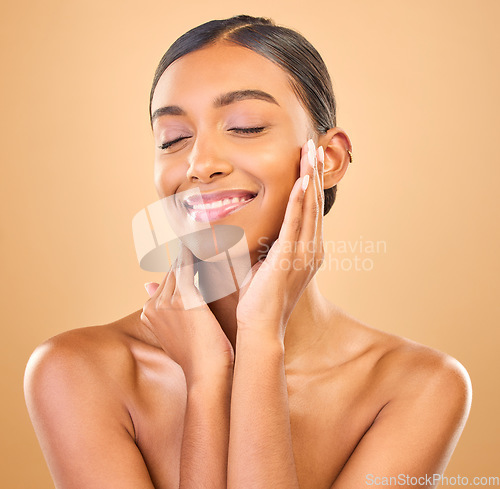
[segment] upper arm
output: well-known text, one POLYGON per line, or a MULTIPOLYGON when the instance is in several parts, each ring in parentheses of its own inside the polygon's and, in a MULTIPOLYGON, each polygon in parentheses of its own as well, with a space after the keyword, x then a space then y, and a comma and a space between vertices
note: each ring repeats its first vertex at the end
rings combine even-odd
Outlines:
POLYGON ((28 363, 25 375, 25 396, 28 410, 43 452, 57 489, 87 488, 154 489, 147 468, 130 431, 131 422, 126 408, 121 401, 111 380, 83 355, 71 348, 49 342, 35 349, 28 363))
POLYGON ((410 367, 417 372, 407 376, 408 380, 395 397, 386 404, 360 441, 330 489, 353 489, 361 487, 386 485, 391 484, 400 487, 435 487, 439 481, 433 479, 434 475, 443 473, 457 443, 469 414, 472 392, 470 379, 464 367, 452 357, 443 354, 432 355, 420 364, 414 362, 410 367), (420 478, 409 481, 409 477, 420 478), (395 479, 381 479, 391 477, 395 479))

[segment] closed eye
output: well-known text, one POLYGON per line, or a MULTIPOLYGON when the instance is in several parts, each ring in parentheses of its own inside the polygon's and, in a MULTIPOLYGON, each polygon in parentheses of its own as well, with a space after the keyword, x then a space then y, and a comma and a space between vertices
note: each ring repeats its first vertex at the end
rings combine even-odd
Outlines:
POLYGON ((185 137, 180 137, 174 140, 162 143, 159 147, 159 149, 163 149, 161 150, 167 149, 178 142, 182 141, 181 140, 190 138, 191 137, 183 136, 185 137))
POLYGON ((228 130, 242 133, 257 133, 261 132, 266 128, 264 127, 251 127, 247 128, 233 128, 228 130))
MULTIPOLYGON (((261 127, 236 128, 229 129, 229 131, 233 131, 239 133, 245 134, 258 133, 262 132, 266 128, 263 126, 261 127)), ((167 149, 182 140, 191 138, 185 135, 184 137, 180 137, 174 140, 162 143, 159 148, 163 150, 167 149)))

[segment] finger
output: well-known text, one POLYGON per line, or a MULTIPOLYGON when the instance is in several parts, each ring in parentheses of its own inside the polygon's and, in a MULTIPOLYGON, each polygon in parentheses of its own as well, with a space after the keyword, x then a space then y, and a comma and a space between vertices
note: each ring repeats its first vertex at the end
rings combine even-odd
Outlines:
POLYGON ((323 146, 319 146, 316 155, 317 159, 318 187, 318 200, 319 210, 316 235, 318 240, 322 242, 323 236, 324 200, 324 151, 322 147, 323 146))
POLYGON ((147 282, 149 283, 145 283, 144 286, 150 298, 151 297, 152 297, 158 288, 159 286, 159 284, 154 282, 147 282))
POLYGON ((156 304, 158 308, 167 308, 171 304, 173 292, 175 288, 175 279, 174 264, 172 264, 169 270, 163 279, 162 283, 158 289, 155 294, 156 298, 156 304))
POLYGON ((179 254, 179 259, 175 272, 176 286, 173 294, 180 296, 181 301, 185 309, 191 309, 204 304, 203 297, 197 288, 194 283, 194 278, 195 274, 194 269, 194 259, 191 250, 181 242, 181 246, 179 254))
MULTIPOLYGON (((318 172, 319 172, 320 180, 320 190, 324 201, 324 157, 325 159, 324 151, 323 147, 320 145, 317 150, 318 172)), ((324 209, 321 209, 322 215, 324 209)))
POLYGON ((176 292, 187 293, 194 288, 194 273, 193 256, 190 250, 181 242, 178 258, 175 269, 176 283, 176 292))
POLYGON ((311 162, 315 163, 314 168, 313 189, 310 194, 306 198, 304 204, 304 211, 306 215, 304 218, 304 224, 301 230, 300 241, 305 243, 304 263, 306 269, 313 272, 317 270, 323 262, 324 257, 323 236, 324 183, 323 173, 324 167, 324 159, 319 151, 314 148, 314 154, 311 152, 310 156, 315 158, 310 158, 311 162))
POLYGON ((153 282, 149 282, 145 284, 144 285, 148 294, 152 300, 154 295, 155 301, 159 297, 163 290, 166 284, 170 270, 165 274, 160 284, 153 282))
POLYGON ((301 163, 301 173, 309 175, 309 184, 305 192, 302 211, 302 221, 300 231, 296 239, 295 252, 294 263, 298 263, 297 258, 301 259, 304 267, 309 263, 314 252, 318 210, 317 201, 317 190, 318 184, 317 177, 315 144, 311 138, 304 146, 304 157, 301 163))
POLYGON ((303 145, 301 152, 300 172, 301 176, 295 183, 291 191, 282 226, 278 238, 279 242, 282 244, 281 248, 284 254, 288 254, 293 253, 295 243, 299 235, 301 229, 303 216, 303 207, 305 196, 307 193, 308 189, 304 192, 302 185, 305 179, 309 179, 309 186, 312 172, 307 167, 307 145, 303 145))
POLYGON ((146 302, 143 307, 143 311, 141 315, 141 320, 149 326, 152 326, 149 320, 146 315, 150 313, 154 310, 157 310, 163 307, 163 298, 165 293, 165 289, 169 289, 172 287, 170 283, 171 279, 171 268, 165 275, 159 285, 153 282, 147 283, 145 285, 147 290, 150 297, 146 302))
POLYGON ((305 253, 309 255, 314 252, 315 246, 309 243, 316 243, 322 232, 322 219, 323 199, 324 201, 322 179, 323 163, 319 162, 316 149, 314 143, 309 142, 309 146, 307 156, 307 162, 312 173, 310 183, 305 196, 303 209, 304 213, 302 225, 300 234, 298 238, 304 245, 305 253))

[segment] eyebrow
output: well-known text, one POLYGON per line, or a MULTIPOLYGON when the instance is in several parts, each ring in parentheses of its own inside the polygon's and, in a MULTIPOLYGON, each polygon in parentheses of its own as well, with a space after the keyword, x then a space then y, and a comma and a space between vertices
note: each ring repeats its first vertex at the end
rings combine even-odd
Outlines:
MULTIPOLYGON (((280 106, 276 99, 268 93, 261 90, 251 89, 246 90, 238 90, 225 93, 220 95, 213 100, 213 107, 217 109, 242 100, 251 99, 256 99, 265 101, 280 106)), ((161 107, 153 112, 151 119, 152 123, 159 117, 166 115, 186 116, 186 112, 181 107, 174 105, 161 107)))

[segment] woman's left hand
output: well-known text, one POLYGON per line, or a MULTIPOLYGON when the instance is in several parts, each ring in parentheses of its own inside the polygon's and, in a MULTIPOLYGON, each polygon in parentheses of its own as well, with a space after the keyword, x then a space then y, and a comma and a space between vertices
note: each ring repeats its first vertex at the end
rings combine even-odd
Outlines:
POLYGON ((302 148, 300 166, 300 177, 295 183, 291 191, 282 226, 278 237, 269 250, 265 259, 256 263, 250 271, 245 280, 245 284, 240 290, 240 296, 237 308, 238 329, 258 329, 284 341, 286 325, 295 306, 305 288, 323 262, 324 254, 322 232, 324 199, 323 184, 324 152, 321 146, 317 152, 313 141, 309 140, 302 148), (303 184, 308 181, 307 189, 303 191, 303 184))

